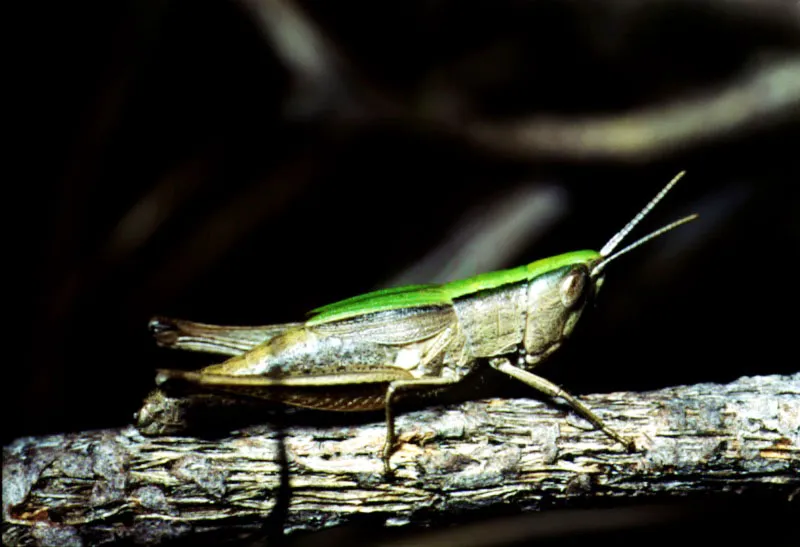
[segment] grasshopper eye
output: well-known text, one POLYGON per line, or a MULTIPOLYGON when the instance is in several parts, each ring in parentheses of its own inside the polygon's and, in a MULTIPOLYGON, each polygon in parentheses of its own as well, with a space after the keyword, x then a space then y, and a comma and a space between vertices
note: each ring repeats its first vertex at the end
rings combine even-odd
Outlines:
POLYGON ((576 268, 569 272, 561 283, 559 290, 562 303, 566 309, 570 309, 576 306, 581 300, 584 294, 588 281, 588 272, 583 268, 576 268))

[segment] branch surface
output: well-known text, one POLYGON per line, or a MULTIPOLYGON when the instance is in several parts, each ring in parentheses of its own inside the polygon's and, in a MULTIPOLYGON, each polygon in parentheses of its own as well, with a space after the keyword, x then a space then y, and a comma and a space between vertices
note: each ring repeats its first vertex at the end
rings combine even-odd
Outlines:
POLYGON ((561 406, 527 399, 488 399, 406 413, 397 419, 401 445, 391 461, 398 478, 390 482, 382 478, 379 452, 386 434, 382 423, 328 427, 290 426, 283 432, 291 496, 282 508, 280 434, 270 425, 251 426, 218 439, 179 436, 145 437, 135 427, 18 439, 3 449, 3 544, 12 545, 110 544, 122 540, 148 544, 179 537, 199 543, 255 533, 279 510, 283 532, 319 530, 369 516, 388 526, 425 524, 491 508, 535 510, 594 499, 720 493, 769 492, 791 499, 800 491, 800 373, 786 376, 746 377, 727 385, 701 384, 648 392, 587 395, 584 400, 622 434, 634 438, 641 451, 629 454, 561 406))

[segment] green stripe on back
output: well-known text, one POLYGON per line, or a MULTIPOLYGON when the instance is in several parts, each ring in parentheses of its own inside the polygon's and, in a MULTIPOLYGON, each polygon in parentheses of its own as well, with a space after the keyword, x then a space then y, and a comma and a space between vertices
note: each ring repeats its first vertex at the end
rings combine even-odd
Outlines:
POLYGON ((530 263, 526 267, 528 271, 528 279, 533 279, 545 273, 553 271, 557 269, 576 264, 584 264, 591 269, 592 265, 602 258, 599 252, 591 250, 582 250, 562 254, 530 263))
POLYGON ((350 298, 314 309, 309 313, 310 317, 306 323, 310 326, 349 318, 365 314, 407 308, 448 305, 452 304, 453 299, 481 291, 493 289, 531 279, 556 269, 578 263, 586 263, 597 259, 600 255, 595 251, 577 251, 552 257, 510 269, 485 273, 469 278, 440 285, 413 285, 379 290, 350 298))
POLYGON ((314 309, 310 313, 310 317, 306 324, 313 325, 346 318, 363 314, 402 308, 446 304, 449 300, 442 294, 442 285, 411 285, 379 290, 343 300, 314 309))

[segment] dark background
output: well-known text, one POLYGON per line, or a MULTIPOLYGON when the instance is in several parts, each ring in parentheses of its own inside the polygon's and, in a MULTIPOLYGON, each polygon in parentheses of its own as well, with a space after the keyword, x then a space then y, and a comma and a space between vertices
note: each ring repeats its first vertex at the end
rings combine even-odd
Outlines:
POLYGON ((298 320, 312 307, 388 285, 434 281, 506 267, 571 250, 599 247, 680 169, 689 174, 636 233, 641 234, 692 211, 702 218, 644 247, 612 266, 595 309, 585 315, 573 341, 541 373, 576 393, 655 389, 678 384, 731 381, 741 376, 796 372, 797 253, 800 248, 800 60, 800 15, 796 2, 624 1, 382 2, 193 2, 149 1, 49 5, 30 30, 22 113, 28 121, 18 140, 31 157, 17 185, 22 202, 8 206, 24 216, 21 291, 26 305, 13 316, 22 351, 6 386, 4 444, 19 436, 127 425, 152 384, 157 367, 199 367, 216 358, 157 349, 146 328, 151 315, 162 314, 213 323, 260 324, 298 320), (542 225, 531 219, 522 238, 503 235, 511 207, 518 212, 535 201, 548 208, 542 225), (746 90, 750 100, 720 108, 718 116, 692 130, 691 123, 735 90, 746 90), (627 148, 589 135, 599 122, 604 130, 629 133, 627 148), (528 143, 513 126, 549 127, 552 137, 528 143), (790 69, 754 90, 747 82, 782 62, 790 69), (292 15, 297 8, 318 33, 306 36, 292 15), (706 102, 710 105, 686 116, 683 109, 706 102), (586 128, 586 139, 576 138, 575 128, 586 128))

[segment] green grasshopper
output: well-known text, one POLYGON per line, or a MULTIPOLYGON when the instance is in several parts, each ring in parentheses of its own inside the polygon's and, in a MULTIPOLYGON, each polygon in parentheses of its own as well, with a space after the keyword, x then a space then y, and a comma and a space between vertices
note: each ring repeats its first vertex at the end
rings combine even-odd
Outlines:
MULTIPOLYGON (((220 326, 156 317, 149 324, 160 346, 231 355, 226 361, 194 371, 159 370, 155 382, 160 386, 179 382, 201 392, 268 399, 294 406, 333 411, 385 411, 386 435, 382 453, 385 474, 391 475, 390 458, 396 442, 393 406, 400 396, 411 391, 430 395, 455 385, 486 364, 552 397, 560 397, 575 411, 631 451, 636 446, 608 426, 581 401, 531 370, 552 355, 568 339, 588 302, 594 298, 603 283, 605 268, 610 262, 642 244, 697 217, 693 214, 664 226, 614 253, 615 248, 684 175, 681 171, 641 211, 598 252, 586 250, 571 252, 516 267, 439 285, 417 285, 385 289, 358 296, 312 310, 304 322, 252 327, 220 326)), ((139 428, 151 425, 155 414, 144 410, 137 417, 139 428)))

